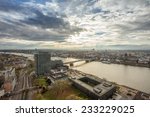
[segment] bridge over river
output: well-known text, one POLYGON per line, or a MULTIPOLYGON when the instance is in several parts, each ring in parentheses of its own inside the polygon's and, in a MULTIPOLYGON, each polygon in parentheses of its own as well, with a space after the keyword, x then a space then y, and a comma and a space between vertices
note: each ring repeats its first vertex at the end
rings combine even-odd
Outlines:
POLYGON ((85 61, 85 63, 87 63, 95 60, 93 59, 80 59, 78 60, 66 62, 63 63, 65 64, 69 64, 70 66, 74 66, 74 63, 78 62, 85 61))

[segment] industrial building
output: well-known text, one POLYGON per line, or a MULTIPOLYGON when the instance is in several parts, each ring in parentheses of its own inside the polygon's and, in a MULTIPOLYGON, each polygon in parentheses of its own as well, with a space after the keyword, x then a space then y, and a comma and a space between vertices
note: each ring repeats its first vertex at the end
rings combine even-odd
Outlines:
POLYGON ((102 100, 109 99, 113 94, 116 90, 116 86, 112 83, 99 78, 99 79, 94 78, 96 77, 88 76, 83 76, 83 77, 75 79, 76 78, 70 79, 73 83, 73 85, 77 87, 77 88, 85 93, 90 97, 93 99, 98 99, 102 100))

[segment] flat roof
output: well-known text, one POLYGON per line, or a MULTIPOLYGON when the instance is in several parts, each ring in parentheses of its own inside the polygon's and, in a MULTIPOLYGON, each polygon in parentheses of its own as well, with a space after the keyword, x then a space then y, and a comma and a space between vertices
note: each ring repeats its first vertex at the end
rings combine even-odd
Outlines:
POLYGON ((116 87, 114 84, 108 81, 106 81, 102 79, 97 79, 93 77, 83 76, 85 77, 82 77, 78 79, 71 79, 73 82, 88 90, 93 93, 99 96, 102 96, 108 92, 116 87), (100 83, 94 86, 92 86, 87 83, 82 81, 81 79, 82 79, 85 78, 89 79, 93 81, 99 82, 100 83), (96 89, 100 91, 100 93, 97 93, 93 90, 95 89, 96 91, 96 89))

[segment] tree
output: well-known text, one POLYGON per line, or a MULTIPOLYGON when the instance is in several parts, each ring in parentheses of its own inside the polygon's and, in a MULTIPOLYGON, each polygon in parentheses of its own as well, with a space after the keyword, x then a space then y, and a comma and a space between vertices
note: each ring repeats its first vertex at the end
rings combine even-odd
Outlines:
POLYGON ((70 94, 67 98, 66 96, 66 100, 82 100, 82 98, 73 94, 71 96, 70 94))
POLYGON ((4 68, 3 62, 2 64, 0 61, 0 70, 3 70, 4 68))
POLYGON ((4 76, 0 76, 0 89, 1 87, 4 83, 5 79, 4 76))
POLYGON ((149 59, 148 65, 150 68, 150 61, 149 59))

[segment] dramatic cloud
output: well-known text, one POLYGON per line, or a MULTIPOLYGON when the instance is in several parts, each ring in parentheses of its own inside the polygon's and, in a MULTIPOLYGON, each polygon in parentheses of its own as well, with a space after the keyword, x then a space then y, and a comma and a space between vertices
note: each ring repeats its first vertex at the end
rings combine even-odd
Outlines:
POLYGON ((11 48, 62 48, 67 49, 78 48, 84 48, 111 49, 136 49, 140 48, 145 49, 150 49, 150 0, 0 0, 0 49, 11 48))

